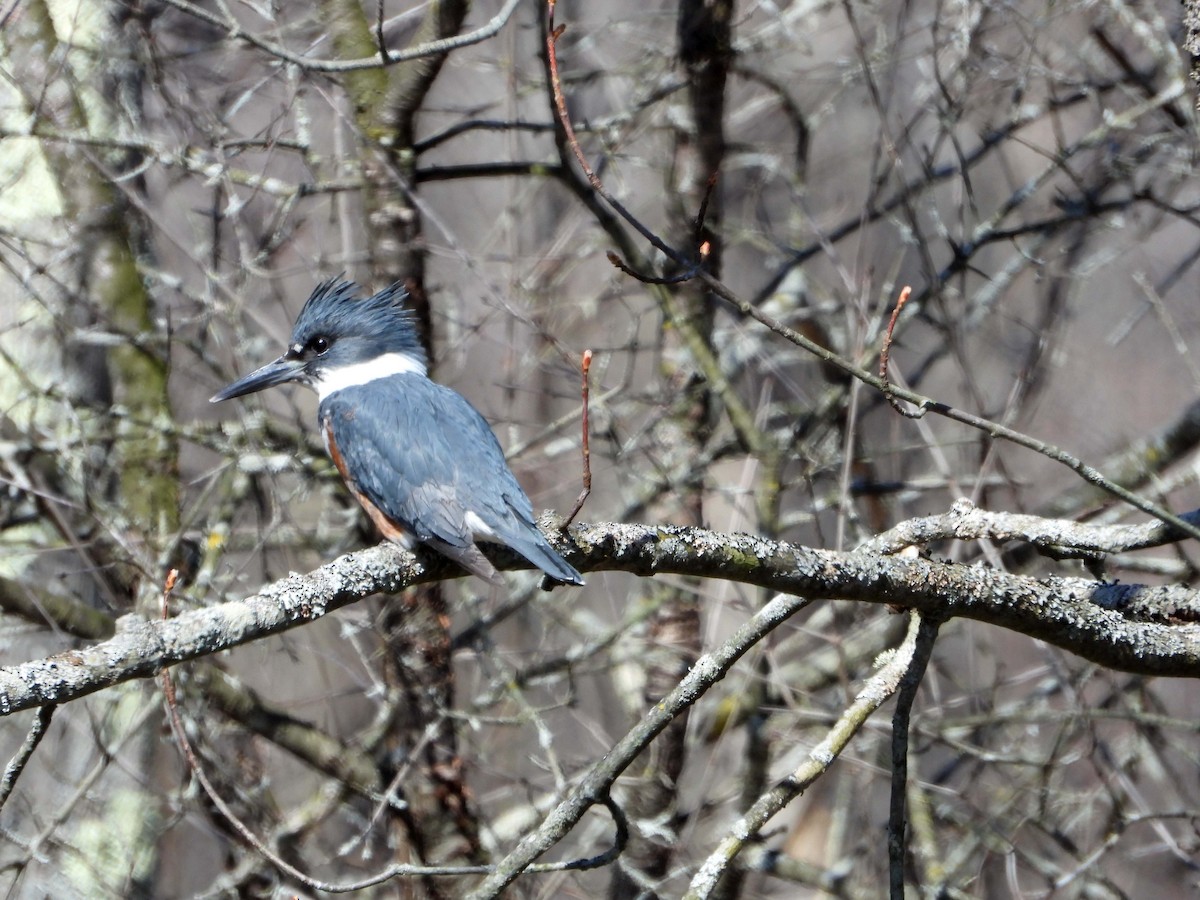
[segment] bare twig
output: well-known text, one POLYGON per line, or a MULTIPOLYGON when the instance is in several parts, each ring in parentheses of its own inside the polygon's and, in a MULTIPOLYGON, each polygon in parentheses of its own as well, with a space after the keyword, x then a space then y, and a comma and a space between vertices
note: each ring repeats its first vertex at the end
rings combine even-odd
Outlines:
POLYGON ((852 363, 776 319, 741 297, 707 271, 699 273, 715 295, 728 302, 735 308, 764 325, 777 334, 882 393, 890 390, 893 396, 988 434, 1034 451, 1069 468, 1086 481, 1195 539, 1200 540, 1200 528, 1145 497, 1127 489, 1088 464, 1059 447, 998 423, 913 391, 885 383, 883 379, 852 363))
MULTIPOLYGON (((670 284, 702 276, 710 284, 714 277, 704 270, 703 264, 711 248, 705 240, 697 250, 699 264, 668 244, 643 223, 609 192, 587 161, 578 141, 567 111, 559 73, 556 43, 565 28, 554 25, 555 0, 547 0, 549 25, 546 43, 548 76, 554 103, 555 119, 560 129, 560 155, 565 166, 567 160, 563 142, 570 147, 595 194, 669 260, 685 269, 684 277, 655 278, 641 275, 632 267, 611 256, 610 260, 625 272, 649 284, 670 284)), ((754 419, 721 370, 719 361, 691 321, 676 309, 667 292, 659 292, 659 302, 664 312, 683 337, 696 363, 709 385, 724 405, 725 413, 745 448, 755 454, 771 452, 770 443, 755 423, 754 419)), ((627 256, 636 253, 632 242, 609 214, 575 178, 567 181, 595 211, 609 232, 622 246, 627 256)), ((703 211, 707 213, 707 199, 702 203, 703 211)))
POLYGON ((612 265, 624 273, 645 284, 662 285, 673 285, 683 283, 693 279, 700 274, 700 262, 674 275, 668 276, 652 276, 637 271, 627 264, 614 251, 607 251, 606 256, 612 265))
MULTIPOLYGON (((173 733, 190 771, 215 807, 240 836, 252 847, 281 871, 290 875, 310 887, 317 887, 312 879, 292 866, 268 848, 234 812, 216 790, 201 767, 188 738, 178 708, 176 695, 169 669, 163 667, 160 677, 166 705, 173 733)), ((164 586, 161 609, 163 621, 169 619, 169 598, 177 579, 177 570, 173 569, 168 572, 164 586)))
MULTIPOLYGON (((713 173, 708 180, 698 213, 694 222, 694 238, 696 246, 696 260, 681 271, 673 275, 665 276, 653 276, 637 271, 626 263, 613 251, 606 252, 607 259, 619 270, 643 283, 658 285, 674 285, 684 283, 699 276, 711 253, 711 242, 704 238, 704 227, 709 204, 718 178, 717 173, 713 173)), ((573 134, 568 140, 573 141, 573 134)))
POLYGON ((826 771, 875 710, 895 692, 904 674, 909 670, 917 640, 917 617, 913 615, 907 636, 900 647, 891 653, 887 663, 874 674, 826 735, 808 754, 804 761, 794 772, 756 800, 729 828, 725 836, 701 866, 692 880, 683 900, 702 900, 711 896, 725 870, 733 864, 746 845, 755 839, 769 820, 802 793, 822 774, 826 771))
POLYGON ((904 900, 904 871, 906 840, 906 817, 905 802, 908 783, 908 738, 912 705, 931 656, 939 625, 938 620, 928 616, 917 614, 918 628, 910 662, 900 682, 892 730, 892 763, 890 805, 888 828, 889 882, 891 900, 904 900))
POLYGON ((167 4, 189 15, 225 31, 230 39, 243 41, 279 59, 292 64, 305 71, 336 73, 377 68, 426 57, 443 55, 459 48, 483 42, 498 33, 509 20, 521 0, 509 0, 495 16, 479 28, 461 35, 426 42, 420 45, 401 50, 384 50, 381 37, 381 54, 355 60, 313 58, 294 52, 244 29, 232 19, 223 18, 187 0, 164 0, 167 4))
POLYGON ((533 832, 528 835, 496 866, 495 871, 467 896, 472 900, 496 897, 540 856, 562 839, 593 805, 604 802, 614 781, 674 718, 695 703, 713 684, 724 676, 737 660, 766 635, 810 602, 799 597, 780 594, 755 614, 730 638, 715 650, 699 658, 679 684, 647 713, 583 778, 533 832))
MULTIPOLYGON (((1085 480, 1189 536, 1200 541, 1200 529, 1158 504, 1125 488, 1065 450, 1008 427, 909 390, 899 388, 797 332, 735 293, 717 277, 701 268, 696 273, 714 294, 774 332, 855 378, 885 394, 894 407, 897 398, 913 404, 917 410, 902 413, 910 417, 919 417, 930 411, 1039 453, 1069 468, 1085 480)), ((654 246, 679 265, 687 265, 687 261, 643 224, 606 190, 587 162, 577 141, 568 115, 559 77, 555 45, 563 30, 553 24, 555 0, 548 0, 550 27, 547 42, 551 73, 551 84, 559 121, 580 164, 596 192, 654 246)), ((1158 94, 1091 131, 1073 146, 1077 153, 1104 140, 1116 127, 1126 127, 1142 115, 1176 98, 1182 90, 1181 84, 1173 83, 1158 94)), ((1025 192, 1033 189, 1037 181, 1032 179, 1025 192)))
POLYGON ((11 794, 16 783, 48 729, 57 706, 56 704, 48 704, 38 708, 26 737, 21 746, 11 760, 0 778, 0 808, 2 808, 11 794))
POLYGON ((385 7, 384 0, 377 0, 376 34, 377 44, 379 51, 380 59, 383 65, 387 65, 388 61, 388 54, 386 46, 384 31, 384 17, 385 7))
POLYGON ((708 178, 703 196, 694 224, 694 233, 695 241, 700 249, 701 258, 707 257, 709 250, 707 243, 704 238, 704 228, 709 205, 720 173, 712 172, 708 178))
POLYGON ((565 30, 565 26, 553 24, 556 0, 548 0, 548 32, 546 41, 550 73, 551 86, 558 121, 579 164, 592 187, 617 213, 657 249, 678 264, 686 265, 686 260, 673 248, 644 224, 607 190, 599 177, 588 162, 577 139, 566 105, 566 100, 562 88, 556 49, 557 41, 565 30))
POLYGON ((568 112, 560 78, 556 46, 559 38, 565 30, 565 25, 554 26, 554 15, 556 0, 548 0, 548 21, 547 52, 556 116, 566 140, 593 189, 620 215, 657 249, 684 268, 682 272, 669 276, 653 276, 638 272, 613 252, 608 252, 607 257, 614 266, 643 283, 669 285, 682 283, 697 277, 709 255, 710 245, 703 237, 704 226, 711 197, 718 179, 718 172, 711 173, 694 225, 694 231, 697 248, 697 261, 689 265, 683 254, 671 247, 646 226, 607 191, 602 181, 589 164, 579 142, 568 112))
POLYGON ((892 312, 884 337, 880 353, 880 377, 883 383, 883 393, 888 402, 897 412, 906 417, 915 419, 923 417, 928 410, 919 407, 914 411, 906 410, 894 396, 888 374, 890 348, 898 317, 903 307, 908 300, 912 291, 911 286, 905 285, 902 289, 892 312))
MULTIPOLYGON (((186 733, 178 708, 176 695, 169 669, 163 667, 160 677, 166 705, 173 733, 190 771, 215 807, 239 835, 265 859, 281 871, 296 879, 308 887, 318 890, 339 891, 338 887, 318 882, 288 863, 268 848, 234 812, 215 788, 200 765, 186 733)), ((168 572, 164 587, 161 607, 163 620, 169 619, 169 597, 177 579, 178 571, 173 569, 168 572)))
POLYGON ((583 487, 574 505, 563 523, 563 529, 570 525, 585 503, 591 492, 591 481, 589 431, 589 371, 594 352, 590 349, 586 349, 583 354, 581 364, 582 439, 582 477, 583 487))

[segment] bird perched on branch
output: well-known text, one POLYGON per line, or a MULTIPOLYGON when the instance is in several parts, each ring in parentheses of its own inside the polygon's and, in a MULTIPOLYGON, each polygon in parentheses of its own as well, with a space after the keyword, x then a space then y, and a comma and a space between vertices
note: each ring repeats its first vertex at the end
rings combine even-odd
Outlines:
POLYGON ((285 354, 224 388, 210 399, 215 403, 292 381, 313 388, 319 396, 318 420, 328 453, 349 488, 385 537, 409 549, 423 542, 479 577, 498 584, 499 574, 477 546, 478 540, 507 546, 559 583, 583 585, 583 578, 550 545, 535 524, 531 502, 515 478, 488 423, 459 393, 428 379, 426 359, 402 287, 396 284, 364 299, 355 283, 333 279, 318 285, 297 317, 285 354))

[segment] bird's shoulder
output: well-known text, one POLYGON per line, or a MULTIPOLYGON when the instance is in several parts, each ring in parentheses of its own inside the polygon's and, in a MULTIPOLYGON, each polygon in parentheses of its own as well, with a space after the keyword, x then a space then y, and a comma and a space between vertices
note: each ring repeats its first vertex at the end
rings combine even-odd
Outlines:
POLYGON ((482 417, 460 393, 416 373, 401 373, 380 378, 364 383, 346 387, 330 394, 322 400, 319 410, 321 417, 337 415, 347 419, 374 418, 384 421, 406 416, 425 415, 440 418, 448 415, 453 418, 478 419, 482 421, 482 417))

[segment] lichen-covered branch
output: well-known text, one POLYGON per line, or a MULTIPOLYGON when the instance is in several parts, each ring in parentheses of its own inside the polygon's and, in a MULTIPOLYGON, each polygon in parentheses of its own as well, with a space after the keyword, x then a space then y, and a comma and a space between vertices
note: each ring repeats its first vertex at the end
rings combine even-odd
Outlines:
MULTIPOLYGON (((570 544, 554 534, 556 544, 580 571, 621 570, 645 576, 673 573, 759 585, 781 593, 909 607, 940 618, 967 617, 1030 635, 1112 668, 1145 674, 1200 677, 1200 596, 1186 588, 1103 583, 1076 578, 1029 578, 987 569, 919 559, 880 557, 813 549, 784 542, 686 527, 619 524, 573 525, 570 544)), ((394 593, 411 586, 459 575, 449 564, 424 554, 418 557, 387 544, 346 555, 310 573, 289 575, 248 598, 185 613, 166 622, 150 622, 130 615, 119 620, 115 637, 90 647, 0 669, 0 715, 49 703, 66 702, 118 683, 155 674, 161 667, 214 653, 321 618, 332 611, 378 592, 394 593)), ((497 556, 494 561, 502 568, 517 568, 517 558, 497 556)))
POLYGON ((908 634, 900 647, 889 653, 885 663, 874 673, 827 734, 807 755, 802 764, 768 791, 762 794, 750 808, 731 825, 717 847, 699 868, 690 885, 684 900, 698 900, 709 897, 716 887, 718 878, 732 865, 748 842, 754 839, 770 819, 804 791, 828 768, 876 710, 894 694, 913 659, 919 619, 913 616, 908 634))

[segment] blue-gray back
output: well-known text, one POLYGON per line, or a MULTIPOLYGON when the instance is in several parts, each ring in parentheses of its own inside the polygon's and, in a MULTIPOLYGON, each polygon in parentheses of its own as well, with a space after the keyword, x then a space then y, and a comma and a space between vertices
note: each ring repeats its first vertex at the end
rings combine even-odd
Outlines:
POLYGON ((322 402, 318 412, 322 428, 330 428, 353 485, 391 519, 423 541, 439 540, 457 547, 470 546, 473 537, 463 517, 472 511, 504 542, 518 539, 529 529, 536 529, 531 503, 505 462, 501 447, 486 420, 458 393, 417 374, 400 374, 337 391, 322 402))

